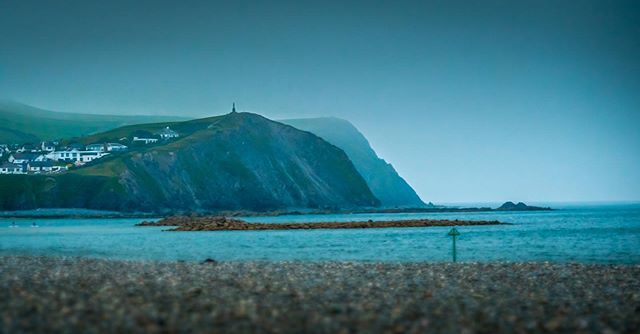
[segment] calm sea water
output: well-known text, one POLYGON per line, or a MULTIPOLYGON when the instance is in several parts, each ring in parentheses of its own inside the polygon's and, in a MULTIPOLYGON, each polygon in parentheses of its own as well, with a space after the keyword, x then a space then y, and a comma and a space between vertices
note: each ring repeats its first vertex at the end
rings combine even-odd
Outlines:
MULTIPOLYGON (((84 256, 119 259, 168 260, 202 260, 206 258, 221 260, 348 260, 371 261, 450 261, 452 242, 446 235, 448 228, 404 228, 337 230, 186 232, 163 232, 161 227, 133 227, 141 219, 0 219, 0 255, 23 254, 84 256), (14 220, 19 228, 9 227, 14 220), (29 227, 35 222, 39 227, 29 227)), ((462 261, 540 261, 606 263, 640 263, 640 204, 629 205, 571 206, 548 212, 393 214, 316 215, 304 216, 256 217, 245 218, 250 221, 275 222, 384 220, 414 218, 437 218, 483 220, 497 220, 515 224, 508 226, 465 226, 457 228, 462 234, 457 241, 458 259, 462 261)))

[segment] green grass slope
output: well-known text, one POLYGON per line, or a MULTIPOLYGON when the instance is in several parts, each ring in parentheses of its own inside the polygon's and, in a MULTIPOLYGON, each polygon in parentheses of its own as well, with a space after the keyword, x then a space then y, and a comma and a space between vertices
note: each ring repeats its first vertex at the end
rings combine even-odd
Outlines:
POLYGON ((130 124, 151 123, 185 120, 177 117, 100 115, 67 113, 49 111, 14 102, 0 100, 0 143, 19 143, 77 137, 105 131, 130 124))
POLYGON ((100 209, 104 210, 157 212, 239 210, 261 211, 312 208, 325 209, 378 206, 379 202, 373 194, 344 151, 312 134, 250 113, 233 113, 227 115, 183 122, 158 123, 124 127, 81 139, 87 143, 103 138, 109 140, 129 136, 136 131, 143 130, 152 132, 168 125, 182 135, 179 139, 154 145, 133 147, 130 152, 114 154, 100 160, 93 165, 58 175, 40 176, 22 176, 18 179, 0 178, 0 209, 10 210, 46 207, 100 209))

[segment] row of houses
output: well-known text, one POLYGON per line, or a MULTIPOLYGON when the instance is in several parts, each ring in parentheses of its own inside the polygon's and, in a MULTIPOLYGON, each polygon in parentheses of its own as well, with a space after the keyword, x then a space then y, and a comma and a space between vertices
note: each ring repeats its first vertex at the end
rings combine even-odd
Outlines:
MULTIPOLYGON (((128 150, 128 146, 120 143, 109 142, 103 143, 96 143, 85 146, 79 143, 72 143, 62 147, 58 141, 44 141, 39 144, 5 145, 0 144, 0 158, 7 160, 0 165, 0 174, 50 173, 61 172, 73 166, 81 166, 115 152, 123 152, 128 150)), ((132 135, 131 143, 151 144, 163 140, 178 138, 179 134, 167 126, 155 134, 143 131, 138 131, 132 135)))
POLYGON ((22 152, 9 153, 8 162, 18 164, 28 162, 34 162, 51 160, 52 161, 74 162, 87 163, 100 158, 112 152, 122 152, 128 150, 127 146, 117 143, 106 143, 104 144, 93 144, 86 147, 68 147, 58 151, 56 150, 48 152, 46 151, 28 152, 20 153, 22 152))
POLYGON ((0 174, 16 174, 39 173, 55 173, 67 170, 69 166, 58 164, 50 160, 46 161, 36 161, 21 163, 14 163, 6 162, 0 165, 0 174))
POLYGON ((81 166, 85 164, 101 158, 113 152, 119 152, 126 151, 128 147, 118 143, 106 143, 94 144, 86 146, 77 143, 68 145, 58 150, 57 144, 53 142, 42 142, 39 150, 32 149, 30 145, 24 145, 12 151, 10 147, 6 145, 0 146, 0 151, 8 155, 7 161, 0 166, 0 174, 52 173, 55 173, 67 170, 70 166, 81 166), (53 149, 48 145, 52 145, 53 149))
POLYGON ((132 134, 132 142, 135 143, 151 144, 156 143, 160 140, 167 140, 176 138, 180 137, 178 133, 167 126, 155 134, 145 131, 137 131, 132 134))

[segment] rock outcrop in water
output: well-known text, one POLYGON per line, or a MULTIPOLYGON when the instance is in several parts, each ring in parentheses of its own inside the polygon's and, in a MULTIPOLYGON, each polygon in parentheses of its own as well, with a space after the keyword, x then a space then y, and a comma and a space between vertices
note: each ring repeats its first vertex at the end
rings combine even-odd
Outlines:
POLYGON ((552 210, 551 208, 547 207, 543 207, 529 206, 522 202, 519 202, 516 204, 510 201, 507 201, 495 210, 500 211, 533 211, 552 210))

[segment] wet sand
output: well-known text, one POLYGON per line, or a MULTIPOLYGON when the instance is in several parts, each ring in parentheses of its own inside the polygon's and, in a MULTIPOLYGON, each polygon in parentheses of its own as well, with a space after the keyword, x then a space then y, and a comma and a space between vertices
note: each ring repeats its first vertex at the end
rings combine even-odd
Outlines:
POLYGON ((451 220, 436 220, 426 219, 383 221, 339 222, 288 223, 249 223, 241 220, 223 217, 210 216, 202 217, 172 216, 155 222, 145 221, 136 226, 169 226, 174 227, 168 231, 212 231, 235 230, 284 230, 307 229, 347 229, 380 228, 416 227, 455 226, 492 225, 510 225, 496 221, 451 220))
POLYGON ((429 263, 269 262, 143 262, 100 260, 81 258, 24 257, 0 257, 0 333, 108 332, 227 333, 233 332, 294 333, 308 332, 317 333, 422 333, 429 332, 456 333, 493 332, 637 333, 640 329, 640 266, 530 263, 459 264, 429 263))

